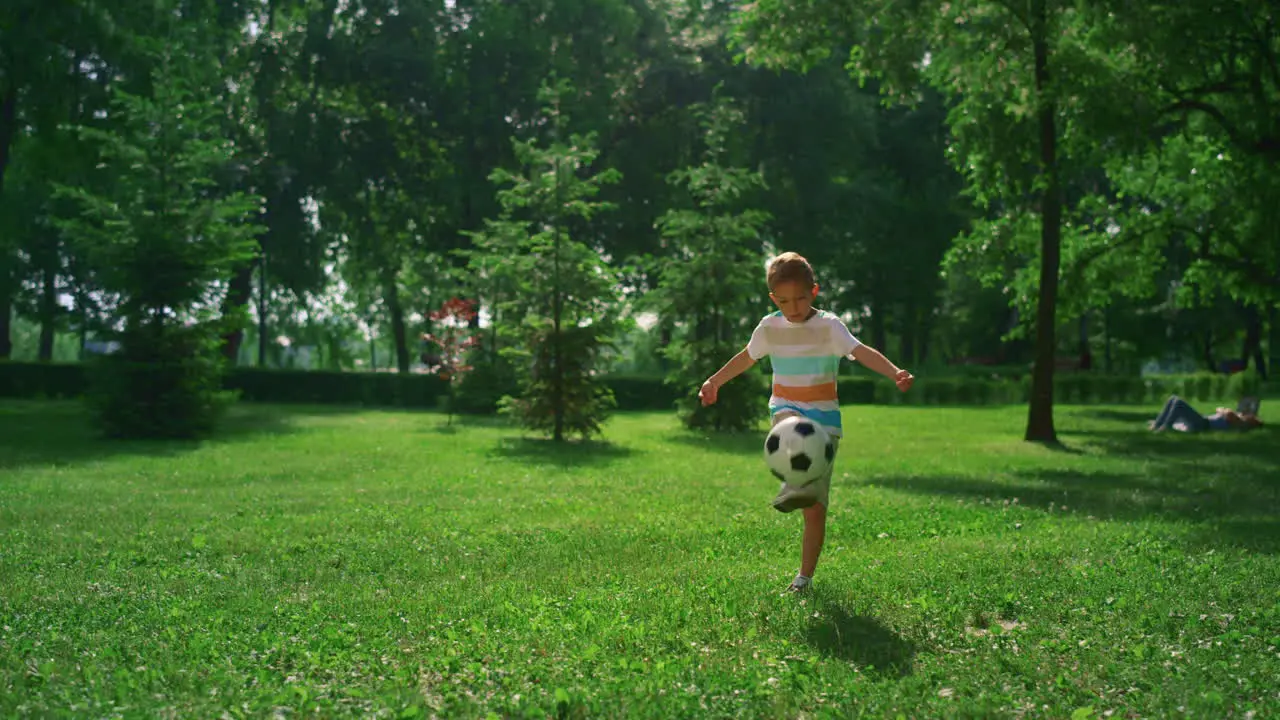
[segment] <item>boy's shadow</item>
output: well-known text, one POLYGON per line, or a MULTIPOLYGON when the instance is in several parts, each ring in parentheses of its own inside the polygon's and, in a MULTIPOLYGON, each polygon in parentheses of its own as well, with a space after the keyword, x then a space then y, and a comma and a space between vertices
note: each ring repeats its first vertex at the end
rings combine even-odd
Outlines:
POLYGON ((857 665, 862 672, 901 678, 911 674, 916 649, 911 643, 872 617, 855 615, 837 601, 817 599, 818 616, 810 618, 805 640, 819 653, 857 665))

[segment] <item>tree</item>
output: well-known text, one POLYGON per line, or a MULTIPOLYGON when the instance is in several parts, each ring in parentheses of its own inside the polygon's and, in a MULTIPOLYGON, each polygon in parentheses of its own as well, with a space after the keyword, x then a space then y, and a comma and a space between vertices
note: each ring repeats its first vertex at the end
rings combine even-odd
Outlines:
POLYGON ((101 145, 102 171, 112 182, 79 187, 61 186, 59 194, 75 201, 83 213, 58 221, 70 236, 84 247, 107 292, 119 299, 112 309, 112 325, 121 344, 120 354, 104 360, 90 401, 105 432, 112 436, 192 437, 210 432, 226 399, 220 388, 222 364, 216 350, 220 339, 216 285, 235 265, 251 255, 260 199, 241 193, 222 195, 213 180, 232 159, 234 148, 222 136, 218 105, 207 100, 219 92, 217 57, 192 29, 182 29, 180 18, 168 19, 174 26, 167 38, 134 37, 137 48, 157 58, 149 97, 115 89, 111 110, 113 130, 81 128, 80 132, 101 145))
POLYGON ((913 104, 926 84, 940 91, 949 104, 950 157, 964 176, 970 196, 989 216, 968 238, 977 245, 1039 234, 1034 254, 1038 260, 1035 363, 1025 438, 1034 441, 1056 442, 1052 408, 1056 316, 1065 201, 1064 182, 1076 165, 1088 166, 1098 146, 1094 126, 1106 123, 1107 109, 1120 101, 1121 84, 1115 80, 1123 65, 1101 47, 1090 27, 1101 17, 1087 14, 1075 3, 1036 0, 1023 4, 998 0, 865 0, 838 4, 804 1, 760 0, 743 13, 739 39, 748 61, 804 67, 828 56, 834 47, 850 47, 849 68, 863 82, 875 78, 890 101, 913 104))
MULTIPOLYGON (((9 187, 8 176, 19 145, 43 151, 67 144, 59 136, 58 125, 76 122, 96 108, 84 99, 88 87, 104 82, 111 25, 128 23, 126 7, 113 0, 92 3, 78 0, 52 4, 34 0, 9 0, 0 6, 0 202, 4 202, 9 187)), ((58 278, 59 242, 57 231, 49 228, 44 215, 10 197, 0 232, 0 359, 8 358, 12 349, 10 332, 15 296, 27 278, 20 277, 20 270, 39 273, 42 290, 54 287, 58 278), (44 225, 39 237, 32 230, 37 220, 44 225), (19 206, 25 222, 13 216, 19 206)), ((25 178, 40 185, 23 189, 29 200, 33 191, 43 199, 48 195, 47 176, 56 176, 60 167, 28 171, 25 178)), ((55 308, 48 300, 49 292, 37 301, 44 315, 42 351, 50 347, 55 308)))
POLYGON ((466 254, 475 273, 485 269, 499 276, 508 290, 501 306, 508 334, 518 334, 524 341, 508 353, 523 359, 520 397, 504 399, 503 408, 528 429, 547 432, 559 443, 570 433, 585 437, 601 433, 601 426, 613 404, 612 393, 597 374, 601 353, 618 329, 619 297, 615 274, 596 249, 577 238, 584 224, 609 206, 594 199, 602 185, 619 180, 619 173, 609 170, 585 177, 597 155, 594 135, 567 134, 568 119, 559 102, 573 91, 567 80, 553 80, 542 87, 543 117, 551 138, 544 148, 536 139, 512 141, 523 172, 518 174, 499 168, 490 175, 494 184, 508 186, 497 192, 502 211, 498 219, 487 219, 483 230, 471 234, 475 247, 466 254))
POLYGON ((429 371, 448 383, 449 393, 447 400, 448 421, 451 426, 454 409, 454 397, 462 377, 473 368, 467 364, 467 356, 470 350, 476 346, 479 340, 478 336, 470 331, 470 324, 477 314, 471 301, 458 298, 451 298, 429 314, 430 320, 440 328, 436 334, 424 333, 424 339, 428 344, 428 351, 424 354, 423 361, 429 371))
POLYGON ((732 165, 730 137, 743 126, 744 113, 729 101, 718 97, 710 106, 699 109, 706 145, 702 163, 673 172, 668 181, 688 194, 692 207, 669 209, 657 222, 666 252, 660 259, 660 282, 645 303, 682 330, 662 352, 673 362, 665 380, 680 391, 680 417, 688 427, 738 431, 754 427, 764 412, 767 395, 764 377, 757 372, 747 373, 740 380, 725 387, 717 403, 705 408, 691 392, 742 347, 759 315, 764 252, 762 230, 769 217, 764 211, 741 208, 753 190, 764 186, 762 174, 732 165))
MULTIPOLYGON (((227 133, 236 140, 235 174, 229 185, 262 196, 266 204, 257 254, 233 270, 222 306, 229 319, 243 316, 257 287, 258 364, 264 364, 269 345, 269 300, 276 285, 297 296, 320 291, 324 283, 324 237, 317 230, 311 208, 346 153, 334 151, 349 126, 338 102, 343 69, 352 66, 342 50, 359 57, 360 48, 346 39, 342 30, 350 30, 337 1, 271 0, 253 3, 219 3, 229 47, 222 70, 233 90, 228 95, 227 133)), ((238 322, 229 323, 221 350, 228 361, 236 362, 246 329, 238 322)), ((359 4, 349 12, 362 14, 366 9, 359 4)))

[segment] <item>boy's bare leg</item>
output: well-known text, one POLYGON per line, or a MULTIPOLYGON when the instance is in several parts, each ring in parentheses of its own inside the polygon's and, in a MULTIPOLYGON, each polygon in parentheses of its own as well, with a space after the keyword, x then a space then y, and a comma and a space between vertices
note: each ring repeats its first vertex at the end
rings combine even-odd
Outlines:
POLYGON ((804 524, 802 544, 802 561, 799 574, 808 578, 812 578, 825 540, 825 527, 827 511, 826 506, 819 503, 803 509, 804 519, 804 524))

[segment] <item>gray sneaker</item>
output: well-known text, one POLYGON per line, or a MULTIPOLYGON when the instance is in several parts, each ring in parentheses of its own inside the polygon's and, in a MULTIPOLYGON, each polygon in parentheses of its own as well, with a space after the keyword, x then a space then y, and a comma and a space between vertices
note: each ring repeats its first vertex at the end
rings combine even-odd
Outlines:
POLYGON ((815 484, 811 484, 798 488, 785 484, 781 488, 778 494, 772 502, 773 507, 780 512, 787 513, 800 509, 811 507, 818 502, 818 495, 815 484))
POLYGON ((805 577, 798 574, 788 588, 788 592, 795 593, 800 593, 808 591, 812 587, 812 582, 811 578, 805 577))

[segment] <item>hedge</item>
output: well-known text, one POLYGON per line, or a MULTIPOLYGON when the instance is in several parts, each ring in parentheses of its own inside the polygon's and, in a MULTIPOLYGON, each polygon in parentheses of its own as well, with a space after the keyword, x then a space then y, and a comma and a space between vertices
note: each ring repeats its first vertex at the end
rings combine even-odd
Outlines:
MULTIPOLYGON (((447 391, 444 383, 433 376, 413 374, 278 370, 238 367, 229 370, 224 384, 229 389, 238 390, 243 400, 255 402, 333 404, 397 407, 438 408, 447 391)), ((1065 404, 1116 404, 1155 405, 1173 393, 1193 402, 1213 402, 1263 393, 1258 377, 1253 372, 1228 375, 1208 373, 1139 377, 1081 373, 1060 373, 1055 378, 1055 400, 1065 404)), ((1019 404, 1028 401, 1030 377, 1015 380, 966 377, 918 377, 911 393, 900 393, 888 380, 864 374, 840 376, 839 391, 843 402, 860 404, 959 405, 1019 404)), ((76 364, 0 362, 0 397, 49 398, 74 398, 82 396, 86 387, 85 366, 76 364)), ((679 393, 658 377, 634 375, 611 375, 607 380, 615 395, 619 410, 672 410, 679 393)), ((499 393, 495 387, 476 394, 459 411, 481 413, 490 412, 499 393)))

